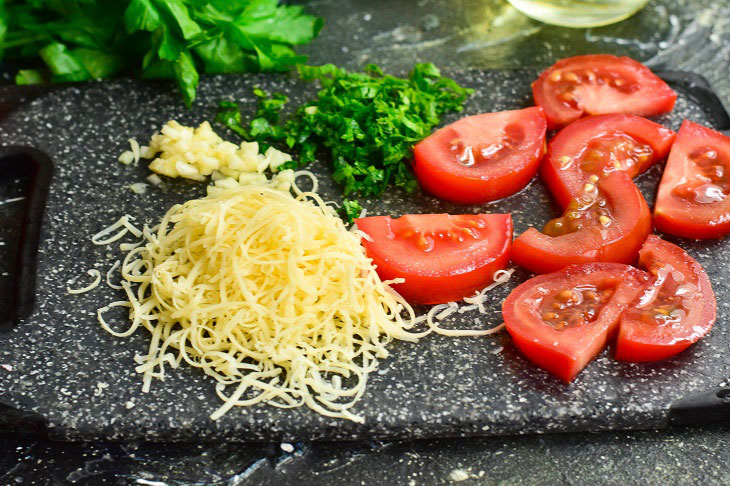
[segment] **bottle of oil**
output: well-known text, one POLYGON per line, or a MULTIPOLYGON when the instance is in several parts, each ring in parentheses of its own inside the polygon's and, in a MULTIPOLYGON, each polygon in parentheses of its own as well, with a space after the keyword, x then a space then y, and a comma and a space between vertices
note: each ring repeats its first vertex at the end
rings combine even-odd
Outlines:
POLYGON ((569 27, 591 27, 605 25, 617 22, 630 16, 646 5, 649 0, 508 0, 513 6, 528 16, 540 21, 551 24, 569 27))

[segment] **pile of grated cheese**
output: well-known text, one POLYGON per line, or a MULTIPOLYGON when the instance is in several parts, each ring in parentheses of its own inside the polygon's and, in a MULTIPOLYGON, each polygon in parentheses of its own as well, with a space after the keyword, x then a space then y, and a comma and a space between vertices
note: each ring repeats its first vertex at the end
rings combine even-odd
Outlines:
POLYGON ((335 213, 314 193, 304 193, 297 197, 271 188, 247 186, 234 188, 211 188, 207 197, 171 207, 156 231, 144 230, 145 245, 129 251, 122 265, 122 284, 128 299, 111 305, 129 307, 132 326, 124 332, 113 331, 99 312, 101 325, 115 336, 127 336, 143 325, 152 335, 147 355, 141 358, 137 371, 144 374, 144 391, 149 390, 151 378, 164 378, 166 366, 176 368, 183 362, 201 368, 219 382, 218 393, 225 404, 211 416, 215 420, 235 405, 249 405, 264 401, 283 408, 305 405, 324 415, 363 421, 349 411, 364 391, 368 375, 387 354, 386 345, 393 339, 413 341, 424 334, 408 332, 415 320, 412 308, 380 280, 360 244, 360 234, 347 230, 335 213))

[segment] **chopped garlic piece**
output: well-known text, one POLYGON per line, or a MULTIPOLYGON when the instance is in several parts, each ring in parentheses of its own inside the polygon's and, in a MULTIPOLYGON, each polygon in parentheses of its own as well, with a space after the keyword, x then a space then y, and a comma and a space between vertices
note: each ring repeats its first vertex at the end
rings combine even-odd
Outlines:
POLYGON ((134 161, 134 154, 130 151, 125 151, 118 158, 119 162, 125 165, 129 165, 133 163, 134 161))
MULTIPOLYGON (((270 147, 265 154, 260 154, 258 142, 244 142, 238 145, 225 141, 215 133, 208 122, 204 122, 196 128, 184 126, 173 120, 163 127, 160 132, 152 135, 149 146, 133 146, 129 155, 122 154, 125 160, 133 161, 135 156, 153 159, 149 167, 153 171, 169 177, 182 177, 201 181, 211 174, 214 181, 222 177, 238 180, 244 174, 261 174, 267 170, 274 170, 292 159, 289 155, 270 147)), ((248 179, 243 180, 248 184, 248 179)))
POLYGON ((142 194, 146 193, 147 189, 147 184, 143 183, 134 183, 129 186, 130 190, 136 194, 142 194))

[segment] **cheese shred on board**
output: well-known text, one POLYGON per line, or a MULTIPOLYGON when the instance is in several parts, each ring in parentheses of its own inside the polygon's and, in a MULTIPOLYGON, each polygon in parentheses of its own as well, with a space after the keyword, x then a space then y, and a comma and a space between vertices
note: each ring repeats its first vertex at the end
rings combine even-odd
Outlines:
POLYGON ((428 332, 416 333, 409 331, 416 319, 412 308, 380 279, 360 244, 360 233, 346 230, 344 224, 316 193, 302 193, 296 198, 289 193, 265 187, 245 186, 233 188, 210 187, 208 196, 171 207, 155 232, 144 230, 146 244, 130 251, 122 264, 122 284, 129 300, 115 302, 98 313, 103 328, 117 336, 128 336, 142 325, 153 335, 147 352, 136 369, 144 375, 144 390, 148 391, 152 378, 164 378, 166 366, 175 368, 183 362, 202 369, 218 381, 217 393, 225 404, 211 416, 215 420, 234 406, 264 402, 281 407, 307 406, 324 415, 362 422, 362 417, 348 411, 364 393, 368 375, 388 353, 386 346, 393 339, 413 341, 428 332), (112 306, 128 306, 133 326, 123 332, 112 331, 102 314, 112 306))

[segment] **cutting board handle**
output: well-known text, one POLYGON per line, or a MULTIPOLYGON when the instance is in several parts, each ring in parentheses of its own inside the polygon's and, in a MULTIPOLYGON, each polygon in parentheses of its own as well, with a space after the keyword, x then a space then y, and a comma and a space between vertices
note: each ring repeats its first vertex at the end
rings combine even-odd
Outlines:
POLYGON ((670 423, 673 425, 688 425, 718 422, 730 420, 730 387, 720 387, 718 388, 695 394, 676 401, 671 405, 670 412, 670 423))
POLYGON ((11 307, 0 320, 0 331, 9 331, 17 321, 30 315, 35 302, 35 289, 36 263, 43 215, 54 168, 51 158, 44 153, 31 147, 11 146, 0 148, 0 183, 19 177, 28 178, 23 196, 24 209, 22 217, 18 244, 11 299, 11 307))

